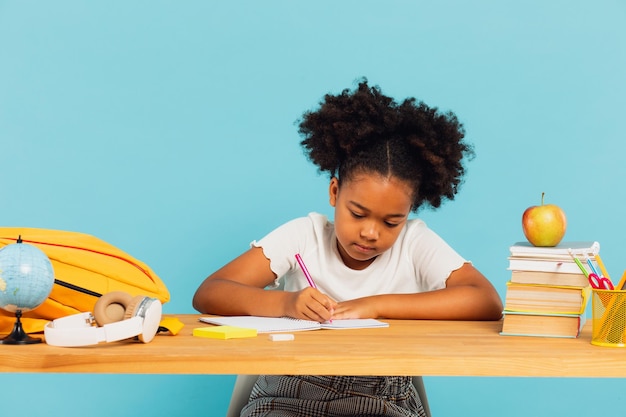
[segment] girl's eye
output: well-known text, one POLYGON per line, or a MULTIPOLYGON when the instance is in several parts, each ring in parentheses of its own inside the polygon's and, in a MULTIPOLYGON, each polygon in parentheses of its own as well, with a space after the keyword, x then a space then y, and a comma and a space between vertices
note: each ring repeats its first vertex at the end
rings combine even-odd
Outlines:
POLYGON ((390 228, 394 228, 399 226, 399 224, 395 223, 385 222, 386 226, 390 228))
POLYGON ((363 215, 353 212, 351 212, 351 215, 355 218, 359 219, 364 217, 363 215))

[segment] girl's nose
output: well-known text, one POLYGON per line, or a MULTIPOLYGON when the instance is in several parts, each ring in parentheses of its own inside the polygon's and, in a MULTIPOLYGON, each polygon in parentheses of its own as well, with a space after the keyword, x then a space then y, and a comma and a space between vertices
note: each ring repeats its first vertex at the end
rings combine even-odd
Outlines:
POLYGON ((361 230, 361 237, 368 240, 377 240, 378 238, 378 231, 376 226, 373 222, 369 222, 364 224, 361 230))

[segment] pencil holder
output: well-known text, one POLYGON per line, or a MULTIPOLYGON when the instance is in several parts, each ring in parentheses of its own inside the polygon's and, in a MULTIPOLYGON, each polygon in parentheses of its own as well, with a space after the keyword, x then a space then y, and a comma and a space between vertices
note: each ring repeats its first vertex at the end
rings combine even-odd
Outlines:
POLYGON ((608 290, 599 290, 593 290, 592 301, 592 337, 591 344, 599 346, 616 347, 626 347, 626 291, 608 290))

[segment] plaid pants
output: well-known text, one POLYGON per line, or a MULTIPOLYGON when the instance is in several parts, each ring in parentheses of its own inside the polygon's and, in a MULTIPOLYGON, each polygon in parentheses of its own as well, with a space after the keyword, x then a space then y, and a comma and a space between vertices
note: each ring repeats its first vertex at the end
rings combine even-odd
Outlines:
POLYGON ((288 417, 302 416, 313 417, 352 416, 426 417, 422 405, 410 377, 326 376, 297 376, 261 375, 254 386, 248 403, 241 412, 241 417, 256 417, 265 416, 288 417))

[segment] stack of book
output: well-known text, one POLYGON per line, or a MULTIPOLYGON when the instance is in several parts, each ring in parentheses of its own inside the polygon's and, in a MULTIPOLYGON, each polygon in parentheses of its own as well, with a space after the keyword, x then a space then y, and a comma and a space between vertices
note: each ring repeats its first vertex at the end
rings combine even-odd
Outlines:
POLYGON ((564 337, 577 338, 586 320, 586 308, 591 291, 588 279, 574 259, 573 253, 587 269, 587 261, 596 262, 600 247, 598 242, 564 242, 554 247, 535 247, 527 242, 518 242, 510 247, 509 266, 511 278, 507 285, 502 335, 556 337, 564 337))

